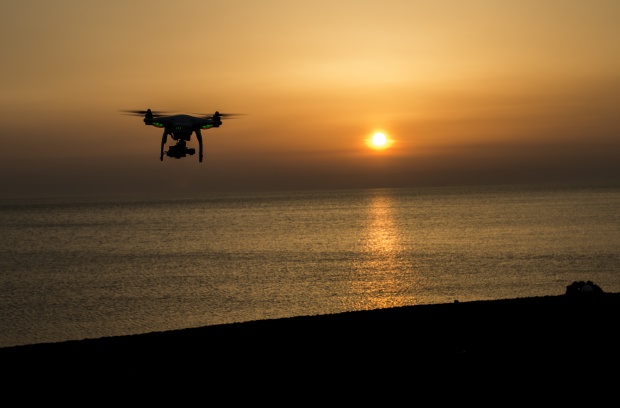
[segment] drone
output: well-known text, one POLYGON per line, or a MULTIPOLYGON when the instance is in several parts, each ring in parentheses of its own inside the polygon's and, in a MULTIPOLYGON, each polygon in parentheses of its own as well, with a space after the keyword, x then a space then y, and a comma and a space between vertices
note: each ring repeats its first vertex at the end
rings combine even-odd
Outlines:
POLYGON ((146 111, 138 110, 121 110, 126 114, 134 116, 143 116, 145 125, 149 125, 159 128, 163 128, 163 133, 161 143, 160 160, 163 161, 164 153, 169 157, 179 159, 186 156, 195 154, 195 148, 187 148, 187 142, 190 141, 192 133, 195 133, 199 144, 199 162, 203 161, 203 153, 202 130, 221 127, 222 123, 222 118, 237 116, 241 114, 227 114, 216 112, 211 115, 206 115, 194 116, 185 114, 167 115, 165 112, 148 109, 146 111), (172 140, 176 141, 176 145, 170 145, 168 151, 164 152, 164 148, 168 139, 169 135, 172 140))

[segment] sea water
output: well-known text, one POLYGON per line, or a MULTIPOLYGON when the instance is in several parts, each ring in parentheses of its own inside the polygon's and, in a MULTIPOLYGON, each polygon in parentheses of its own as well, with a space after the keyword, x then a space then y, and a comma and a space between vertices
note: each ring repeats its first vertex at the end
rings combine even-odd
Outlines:
POLYGON ((620 292, 620 187, 505 187, 390 189, 232 194, 209 194, 187 197, 120 197, 5 200, 0 202, 0 347, 134 334, 247 321, 415 305, 539 296, 561 295, 574 280, 592 280, 607 292, 620 292))

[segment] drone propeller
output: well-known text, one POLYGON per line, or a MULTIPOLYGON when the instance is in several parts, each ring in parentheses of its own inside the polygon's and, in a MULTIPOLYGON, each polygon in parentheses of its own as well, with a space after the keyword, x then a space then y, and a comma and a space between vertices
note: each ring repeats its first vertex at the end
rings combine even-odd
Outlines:
POLYGON ((215 115, 219 115, 220 118, 226 118, 233 119, 238 116, 242 116, 247 114, 233 113, 221 113, 217 112, 213 114, 194 113, 194 115, 197 115, 205 119, 213 119, 215 115))
MULTIPOLYGON (((139 116, 143 117, 149 112, 146 110, 120 110, 120 112, 124 112, 125 115, 135 116, 139 116)), ((165 116, 170 112, 160 111, 151 111, 153 117, 160 117, 165 116)))

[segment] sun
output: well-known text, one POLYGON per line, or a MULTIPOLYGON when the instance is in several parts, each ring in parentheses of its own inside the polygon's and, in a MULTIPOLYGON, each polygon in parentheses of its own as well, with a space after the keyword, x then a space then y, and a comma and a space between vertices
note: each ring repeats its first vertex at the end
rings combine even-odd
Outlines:
POLYGON ((373 145, 378 147, 382 147, 386 145, 387 143, 387 139, 384 133, 378 132, 373 135, 372 140, 373 145))
POLYGON ((382 132, 375 132, 367 141, 368 146, 376 150, 382 150, 388 148, 391 144, 390 139, 382 132))

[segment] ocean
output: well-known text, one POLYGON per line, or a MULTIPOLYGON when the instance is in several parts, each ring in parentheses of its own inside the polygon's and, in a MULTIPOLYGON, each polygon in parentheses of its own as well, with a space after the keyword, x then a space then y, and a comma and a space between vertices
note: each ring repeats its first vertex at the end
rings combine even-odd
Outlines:
POLYGON ((607 292, 620 292, 620 187, 612 186, 489 186, 460 188, 383 189, 258 193, 218 193, 180 197, 108 197, 17 199, 0 201, 0 347, 127 335, 247 321, 439 303, 559 295, 574 281, 591 280, 607 292))

